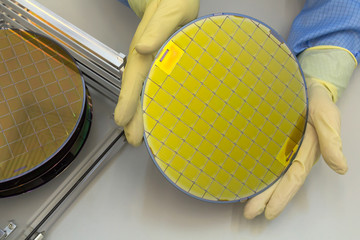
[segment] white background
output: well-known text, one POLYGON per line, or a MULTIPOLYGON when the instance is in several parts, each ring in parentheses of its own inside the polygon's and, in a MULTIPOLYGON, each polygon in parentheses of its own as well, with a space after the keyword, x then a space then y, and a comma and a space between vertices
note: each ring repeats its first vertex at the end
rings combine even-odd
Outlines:
MULTIPOLYGON (((358 141, 360 116, 359 104, 360 100, 360 73, 357 69, 349 86, 338 104, 342 114, 342 126, 343 150, 348 159, 349 171, 345 176, 339 176, 328 168, 322 159, 316 164, 304 185, 282 214, 273 221, 268 221, 262 216, 250 221, 242 217, 244 204, 218 204, 202 202, 185 195, 166 181, 156 168, 143 145, 138 148, 134 148, 128 145, 120 149, 112 160, 46 234, 46 239, 52 240, 75 239, 97 240, 102 239, 245 239, 293 239, 309 239, 346 240, 359 239, 360 192, 359 188, 360 178, 359 145, 358 141)), ((133 34, 139 21, 131 11, 115 0, 61 0, 38 0, 42 4, 115 50, 126 54, 133 34)), ((236 12, 254 17, 268 24, 286 38, 292 21, 304 4, 304 0, 201 0, 200 16, 217 12, 236 12)))

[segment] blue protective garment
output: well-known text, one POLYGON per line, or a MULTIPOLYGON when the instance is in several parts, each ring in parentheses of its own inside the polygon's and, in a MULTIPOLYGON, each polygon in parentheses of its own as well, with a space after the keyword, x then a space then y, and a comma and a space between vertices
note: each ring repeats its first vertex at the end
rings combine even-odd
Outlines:
POLYGON ((129 0, 117 0, 119 1, 125 5, 130 8, 128 1, 129 0))
POLYGON ((359 62, 360 58, 360 0, 307 0, 302 11, 300 13, 294 20, 288 39, 288 43, 296 55, 308 48, 321 45, 330 45, 337 46, 348 49, 355 57, 359 62))
MULTIPOLYGON (((294 52, 297 55, 308 48, 321 45, 331 45, 346 48, 354 55, 358 62, 360 61, 360 0, 307 0, 302 10, 293 22, 288 39, 288 45, 294 52)), ((117 0, 129 7, 128 0, 117 0)))

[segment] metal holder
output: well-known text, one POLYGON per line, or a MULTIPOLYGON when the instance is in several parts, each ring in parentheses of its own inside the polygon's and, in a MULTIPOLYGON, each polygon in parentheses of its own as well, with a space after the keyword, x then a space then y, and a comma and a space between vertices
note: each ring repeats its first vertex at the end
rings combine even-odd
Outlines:
POLYGON ((122 72, 126 61, 126 56, 113 50, 92 37, 67 21, 41 5, 35 1, 31 0, 0 0, 0 26, 5 27, 12 27, 30 30, 38 33, 47 35, 57 41, 65 47, 78 63, 80 70, 86 75, 96 80, 88 84, 99 87, 102 92, 109 94, 112 99, 117 99, 120 89, 122 72))

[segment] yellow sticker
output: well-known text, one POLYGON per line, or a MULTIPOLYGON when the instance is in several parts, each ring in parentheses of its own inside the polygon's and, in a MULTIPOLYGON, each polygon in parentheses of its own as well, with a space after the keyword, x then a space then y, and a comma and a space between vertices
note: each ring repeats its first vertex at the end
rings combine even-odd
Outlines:
POLYGON ((184 52, 183 50, 171 41, 169 42, 168 42, 166 46, 162 51, 158 57, 155 63, 155 65, 156 65, 167 74, 170 75, 170 74, 182 56, 184 52))
POLYGON ((280 163, 285 167, 289 165, 290 161, 295 153, 298 146, 296 144, 293 148, 289 148, 288 144, 289 145, 294 145, 293 141, 292 141, 289 139, 287 139, 285 144, 283 145, 276 158, 276 160, 280 163))
POLYGON ((301 139, 302 136, 300 135, 296 137, 293 136, 291 136, 295 134, 290 134, 290 136, 283 145, 276 158, 276 160, 280 163, 285 167, 289 165, 291 160, 293 157, 293 156, 297 151, 298 150, 301 139))

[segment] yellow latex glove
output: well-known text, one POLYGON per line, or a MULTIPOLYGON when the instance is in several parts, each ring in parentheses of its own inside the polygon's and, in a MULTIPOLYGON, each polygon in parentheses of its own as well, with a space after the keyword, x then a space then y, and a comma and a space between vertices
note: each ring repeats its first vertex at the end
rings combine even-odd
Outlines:
POLYGON ((147 76, 152 63, 157 52, 164 42, 179 28, 197 17, 199 8, 199 0, 129 0, 129 5, 138 16, 142 19, 136 31, 130 46, 127 62, 123 76, 121 90, 116 108, 114 114, 114 119, 117 125, 123 126, 127 140, 132 145, 136 146, 141 144, 144 130, 142 112, 140 100, 140 96, 144 80, 147 76))
POLYGON ((357 64, 356 60, 351 53, 344 49, 330 46, 321 46, 308 49, 299 55, 299 61, 304 73, 307 85, 309 108, 309 115, 306 130, 302 144, 296 157, 287 172, 272 186, 262 193, 247 201, 244 210, 244 216, 248 219, 252 219, 265 211, 265 217, 268 219, 273 219, 278 216, 292 198, 303 184, 311 169, 319 158, 321 153, 327 165, 339 174, 345 174, 347 170, 347 162, 342 151, 342 142, 340 136, 340 112, 335 104, 338 95, 346 86, 357 64))

